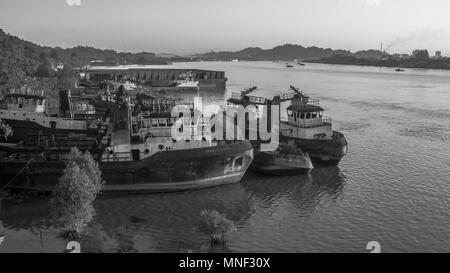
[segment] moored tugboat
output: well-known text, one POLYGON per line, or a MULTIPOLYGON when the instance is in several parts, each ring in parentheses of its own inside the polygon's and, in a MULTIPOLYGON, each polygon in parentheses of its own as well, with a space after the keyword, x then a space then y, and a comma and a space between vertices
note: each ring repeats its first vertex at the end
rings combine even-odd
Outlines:
MULTIPOLYGON (((297 88, 291 86, 292 93, 277 94, 271 99, 252 96, 251 93, 256 90, 256 87, 249 88, 241 92, 241 94, 234 93, 232 97, 228 101, 228 105, 242 105, 245 107, 249 105, 253 105, 257 107, 272 105, 281 105, 281 102, 291 101, 291 105, 287 108, 288 120, 280 120, 280 144, 286 144, 292 141, 298 149, 308 154, 314 164, 333 165, 337 165, 340 161, 347 153, 347 142, 343 134, 332 129, 332 120, 323 116, 324 109, 320 106, 318 100, 314 100, 300 92, 297 88)), ((256 146, 259 142, 251 142, 256 146)), ((267 110, 269 114, 270 106, 267 110)), ((258 162, 256 158, 254 162, 258 162)))
POLYGON ((312 99, 308 96, 303 94, 296 87, 290 86, 295 93, 291 100, 291 104, 287 109, 288 121, 280 121, 280 137, 281 141, 294 141, 296 145, 303 151, 308 153, 314 163, 330 165, 337 165, 340 161, 347 153, 347 142, 345 136, 341 133, 333 130, 331 118, 322 116, 324 109, 319 105, 319 101, 312 99))

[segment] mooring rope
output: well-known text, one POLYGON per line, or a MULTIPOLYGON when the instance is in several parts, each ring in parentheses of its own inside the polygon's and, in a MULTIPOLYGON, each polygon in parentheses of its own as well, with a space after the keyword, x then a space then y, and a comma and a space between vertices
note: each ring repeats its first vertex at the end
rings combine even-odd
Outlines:
POLYGON ((26 169, 31 161, 34 157, 32 158, 30 158, 25 165, 11 180, 6 184, 0 188, 0 192, 1 192, 10 184, 26 169))

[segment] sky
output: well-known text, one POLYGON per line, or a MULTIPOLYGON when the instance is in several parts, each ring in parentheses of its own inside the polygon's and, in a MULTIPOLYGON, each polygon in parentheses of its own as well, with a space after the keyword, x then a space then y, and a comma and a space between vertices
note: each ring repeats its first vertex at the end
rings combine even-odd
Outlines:
POLYGON ((121 51, 187 54, 226 50, 236 51, 248 47, 258 46, 265 49, 288 43, 337 49, 347 49, 353 51, 364 49, 379 49, 382 42, 390 53, 409 53, 416 48, 426 48, 434 55, 435 50, 441 50, 444 55, 450 55, 450 0, 444 0, 188 0, 16 0, 0 0, 0 27, 6 32, 42 45, 66 47, 84 45, 121 51))

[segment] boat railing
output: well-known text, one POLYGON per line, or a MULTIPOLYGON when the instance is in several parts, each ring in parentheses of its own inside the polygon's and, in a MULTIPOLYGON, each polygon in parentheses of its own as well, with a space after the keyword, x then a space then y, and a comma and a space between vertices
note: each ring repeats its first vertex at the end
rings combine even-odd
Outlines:
POLYGON ((307 104, 311 106, 319 106, 320 104, 320 100, 316 99, 312 99, 310 97, 307 104))
POLYGON ((282 121, 292 126, 303 128, 310 128, 324 126, 332 126, 332 119, 329 117, 322 117, 321 119, 317 118, 309 119, 300 119, 296 121, 282 121))
MULTIPOLYGON (((174 137, 172 134, 172 127, 143 127, 134 129, 133 132, 134 135, 138 135, 143 138, 148 137, 163 137, 170 138, 174 137)), ((207 129, 206 125, 202 126, 193 125, 191 126, 184 126, 183 129, 185 133, 179 131, 180 135, 187 136, 192 139, 200 138, 200 139, 209 137, 211 135, 207 129)))
POLYGON ((114 152, 110 153, 106 152, 102 157, 102 161, 105 162, 113 162, 130 161, 131 159, 131 152, 114 152))
POLYGON ((263 97, 253 96, 248 96, 250 102, 257 104, 266 104, 268 99, 263 97))
POLYGON ((153 113, 170 112, 173 108, 175 105, 175 103, 151 103, 153 104, 147 103, 142 104, 142 105, 147 113, 153 113))
POLYGON ((290 100, 296 95, 293 93, 279 93, 274 96, 278 96, 280 99, 281 100, 290 100))
POLYGON ((240 100, 241 98, 241 93, 239 92, 233 92, 231 96, 232 99, 240 100))
POLYGON ((325 125, 332 125, 332 118, 330 117, 323 116, 322 119, 322 123, 325 125))

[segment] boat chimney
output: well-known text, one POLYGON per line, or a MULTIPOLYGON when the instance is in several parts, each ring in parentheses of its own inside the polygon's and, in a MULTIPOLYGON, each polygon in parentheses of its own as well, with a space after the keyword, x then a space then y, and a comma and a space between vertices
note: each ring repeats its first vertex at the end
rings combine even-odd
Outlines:
POLYGON ((60 116, 65 117, 69 117, 72 119, 73 119, 73 115, 72 102, 71 97, 70 90, 60 90, 59 93, 59 100, 60 98, 59 107, 59 112, 60 116))

